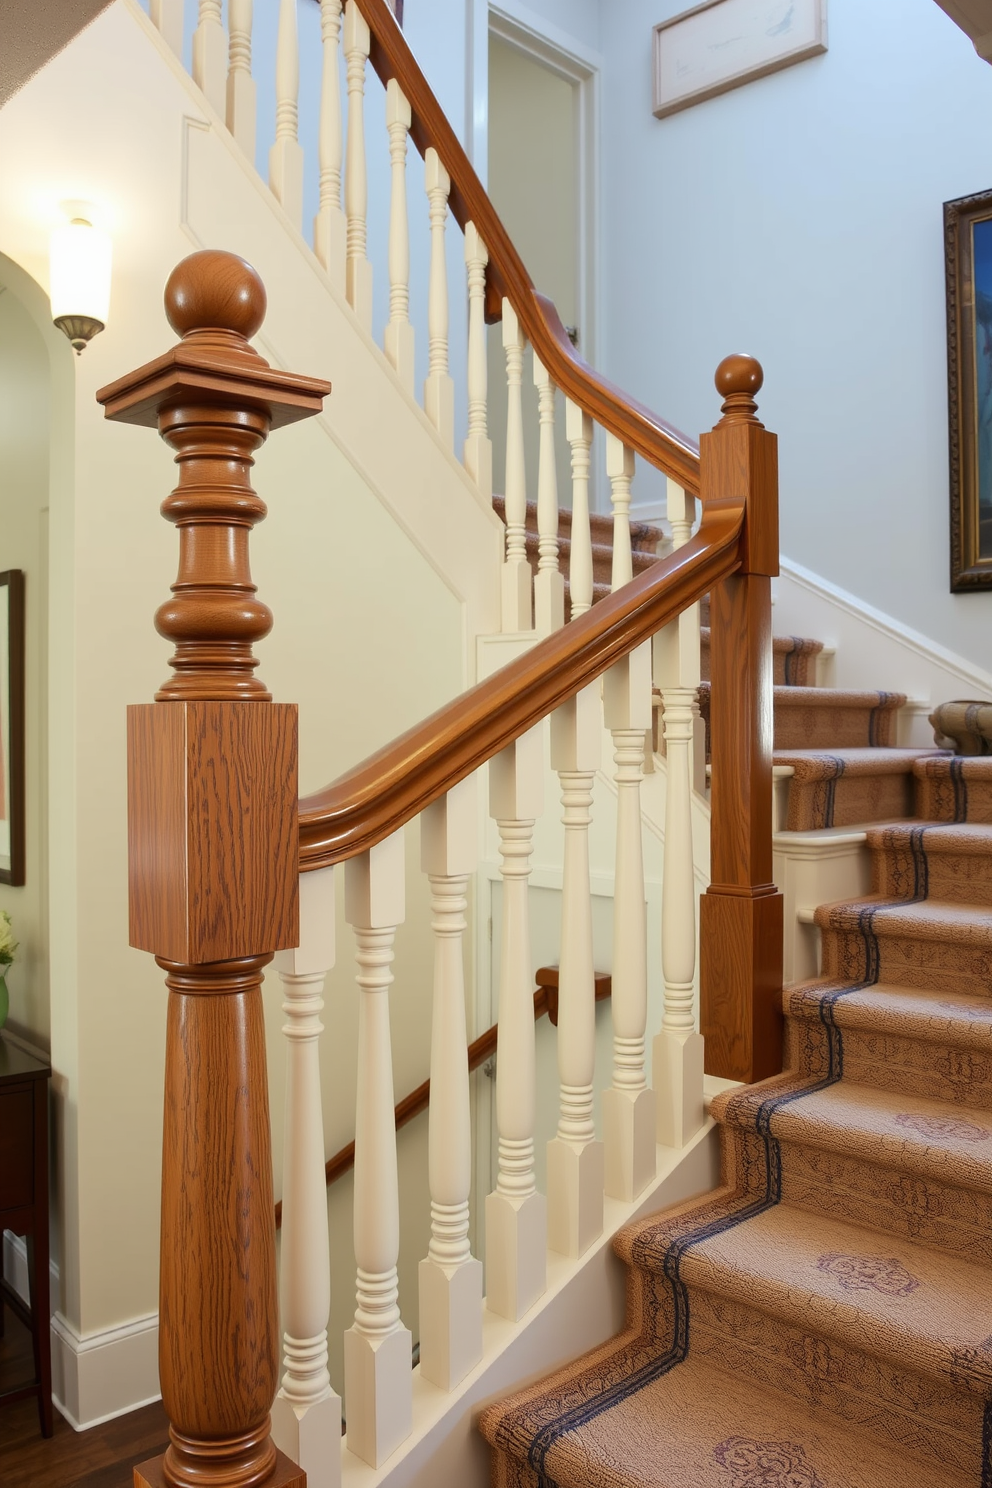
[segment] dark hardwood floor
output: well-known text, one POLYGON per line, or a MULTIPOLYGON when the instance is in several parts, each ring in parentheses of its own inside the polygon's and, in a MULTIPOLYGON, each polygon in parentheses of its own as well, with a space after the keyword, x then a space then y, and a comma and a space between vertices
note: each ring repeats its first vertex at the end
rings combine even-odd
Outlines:
MULTIPOLYGON (((36 1401, 30 1398, 0 1409, 0 1485, 4 1488, 132 1488, 132 1466, 163 1451, 167 1443, 167 1419, 160 1401, 78 1434, 55 1409, 53 1438, 42 1438, 36 1401)), ((5 1334, 0 1339, 0 1393, 32 1378, 33 1368, 30 1334, 8 1309, 4 1309, 5 1334)))

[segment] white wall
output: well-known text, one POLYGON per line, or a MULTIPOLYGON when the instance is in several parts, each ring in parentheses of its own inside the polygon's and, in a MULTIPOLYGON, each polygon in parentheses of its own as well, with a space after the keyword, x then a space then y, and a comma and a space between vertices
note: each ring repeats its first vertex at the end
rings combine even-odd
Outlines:
POLYGON ((50 399, 48 350, 15 286, 8 289, 4 282, 4 263, 0 260, 0 570, 21 569, 25 576, 25 885, 0 884, 0 908, 10 912, 19 946, 14 965, 7 976, 11 1029, 48 1050, 50 1045, 46 735, 50 399))
MULTIPOLYGON (((976 663, 987 662, 992 593, 951 596, 948 590, 948 475, 942 202, 991 185, 992 70, 933 0, 829 0, 829 52, 660 121, 651 116, 651 34, 654 23, 683 9, 681 0, 611 0, 603 6, 604 96, 604 369, 613 380, 694 436, 719 414, 711 376, 723 355, 742 348, 761 358, 767 375, 760 413, 781 438, 781 548, 786 555, 976 663)), ((634 489, 643 499, 654 493, 642 477, 634 489)))

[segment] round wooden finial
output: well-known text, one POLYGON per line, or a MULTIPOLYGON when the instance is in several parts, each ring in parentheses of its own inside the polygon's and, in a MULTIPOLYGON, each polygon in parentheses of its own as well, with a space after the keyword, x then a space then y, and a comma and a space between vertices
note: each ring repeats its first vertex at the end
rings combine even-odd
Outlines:
POLYGON ((264 319, 267 303, 265 288, 255 270, 241 257, 223 250, 207 249, 191 254, 178 264, 169 277, 164 296, 167 317, 172 328, 183 337, 202 331, 225 331, 247 340, 256 334, 264 319))
POLYGON ((723 359, 716 370, 715 385, 723 400, 722 411, 725 417, 753 417, 757 407, 755 399, 763 383, 763 369, 755 358, 745 354, 733 354, 723 359))

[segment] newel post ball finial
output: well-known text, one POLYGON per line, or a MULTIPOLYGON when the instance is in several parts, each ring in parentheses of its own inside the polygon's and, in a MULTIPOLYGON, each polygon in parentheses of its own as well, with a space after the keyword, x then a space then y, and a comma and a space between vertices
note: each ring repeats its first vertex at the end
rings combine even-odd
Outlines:
POLYGON ((256 676, 253 645, 271 630, 272 612, 257 598, 248 560, 251 529, 266 516, 266 506, 250 485, 254 454, 272 429, 319 412, 330 383, 272 368, 248 342, 263 323, 267 298, 263 283, 251 265, 233 253, 208 248, 188 256, 172 271, 165 288, 165 307, 170 324, 182 339, 170 352, 98 392, 108 418, 154 426, 175 451, 180 481, 162 505, 162 514, 179 528, 179 571, 169 599, 156 611, 156 630, 174 644, 173 672, 156 694, 157 700, 269 700, 271 695, 256 676))
POLYGON ((732 354, 721 361, 715 373, 715 386, 722 399, 723 422, 744 420, 756 422, 755 415, 757 407, 756 396, 763 384, 763 369, 756 359, 746 354, 732 354))

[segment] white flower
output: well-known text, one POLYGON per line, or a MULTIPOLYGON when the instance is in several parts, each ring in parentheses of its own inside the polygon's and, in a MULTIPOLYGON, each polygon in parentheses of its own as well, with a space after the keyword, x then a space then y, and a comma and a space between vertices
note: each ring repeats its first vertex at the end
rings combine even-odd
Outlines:
POLYGON ((18 942, 14 939, 11 920, 8 912, 0 909, 0 964, 7 966, 13 961, 15 952, 18 948, 18 942))

